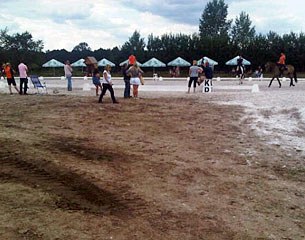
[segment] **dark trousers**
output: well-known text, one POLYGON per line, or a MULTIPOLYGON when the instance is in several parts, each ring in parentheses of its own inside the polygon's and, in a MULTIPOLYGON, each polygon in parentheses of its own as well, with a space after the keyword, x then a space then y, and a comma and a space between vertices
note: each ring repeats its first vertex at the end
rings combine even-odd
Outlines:
POLYGON ((105 96, 105 94, 108 89, 111 95, 111 98, 113 103, 116 102, 115 96, 114 95, 114 91, 112 85, 103 83, 102 86, 102 92, 100 96, 99 101, 101 104, 104 94, 105 96))
POLYGON ((28 85, 28 79, 26 78, 20 78, 20 94, 24 94, 22 93, 26 94, 27 93, 28 85), (24 84, 24 88, 23 86, 24 84))
POLYGON ((130 96, 130 80, 124 80, 125 84, 124 94, 124 98, 129 98, 130 96))
POLYGON ((193 87, 196 88, 196 84, 197 84, 198 77, 190 77, 188 85, 189 89, 191 86, 193 81, 193 87))

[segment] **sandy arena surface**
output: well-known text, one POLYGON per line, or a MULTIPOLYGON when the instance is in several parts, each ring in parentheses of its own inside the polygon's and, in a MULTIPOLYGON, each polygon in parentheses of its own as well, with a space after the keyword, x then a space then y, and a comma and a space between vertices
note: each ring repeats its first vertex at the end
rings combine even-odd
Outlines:
POLYGON ((236 80, 214 81, 214 93, 202 93, 202 87, 198 88, 196 93, 186 94, 186 81, 147 81, 144 86, 140 86, 139 99, 123 99, 122 80, 114 80, 115 94, 121 104, 112 104, 109 95, 105 96, 103 105, 98 103, 93 89, 83 92, 84 80, 75 80, 73 92, 66 92, 64 80, 46 80, 49 95, 8 95, 5 87, 0 84, 0 164, 0 239, 180 239, 289 239, 305 239, 305 106, 305 81, 299 81, 296 87, 290 89, 288 81, 282 83, 282 89, 274 82, 272 87, 268 88, 268 81, 245 81, 241 88, 236 80), (253 84, 258 84, 260 92, 251 93, 253 84))

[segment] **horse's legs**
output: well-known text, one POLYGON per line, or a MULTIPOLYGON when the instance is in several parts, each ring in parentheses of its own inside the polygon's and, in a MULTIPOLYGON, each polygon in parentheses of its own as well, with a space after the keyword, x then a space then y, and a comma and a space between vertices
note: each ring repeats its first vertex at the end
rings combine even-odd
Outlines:
POLYGON ((274 79, 274 76, 270 81, 269 85, 267 86, 270 87, 271 87, 271 85, 274 79))
POLYGON ((279 84, 279 88, 281 88, 281 83, 278 77, 277 78, 279 84))
POLYGON ((290 79, 291 80, 290 83, 290 87, 292 86, 296 86, 293 84, 293 78, 291 76, 290 79))
POLYGON ((243 84, 243 80, 245 76, 244 73, 241 73, 240 77, 240 81, 239 84, 243 84))

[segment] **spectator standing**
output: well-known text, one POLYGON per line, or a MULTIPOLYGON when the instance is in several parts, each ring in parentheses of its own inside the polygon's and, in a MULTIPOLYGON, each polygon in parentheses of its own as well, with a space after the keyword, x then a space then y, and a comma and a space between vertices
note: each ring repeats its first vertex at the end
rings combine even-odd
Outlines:
POLYGON ((175 69, 175 77, 179 77, 180 75, 180 68, 178 65, 175 69))
POLYGON ((19 93, 19 91, 16 85, 16 83, 14 77, 14 72, 13 68, 12 68, 10 63, 6 63, 4 70, 4 72, 7 78, 7 82, 9 87, 9 90, 11 95, 13 94, 12 91, 11 85, 13 85, 17 92, 19 93))
POLYGON ((190 91, 192 83, 193 83, 193 92, 195 93, 199 74, 202 73, 203 69, 201 67, 197 66, 197 61, 195 60, 193 60, 193 65, 190 67, 189 72, 189 79, 190 77, 188 85, 188 92, 186 93, 190 93, 190 91))
POLYGON ((68 59, 65 63, 64 67, 64 71, 66 79, 67 79, 67 87, 68 91, 72 91, 72 74, 73 70, 69 60, 68 59))
POLYGON ((100 80, 100 74, 98 68, 98 66, 96 65, 93 71, 92 80, 92 81, 96 88, 96 96, 99 96, 98 91, 99 87, 101 90, 102 93, 102 86, 100 80))
POLYGON ((128 64, 124 64, 122 70, 123 77, 125 85, 124 94, 124 98, 128 98, 132 97, 130 95, 130 81, 131 77, 130 76, 127 72, 130 66, 128 64))
POLYGON ((208 61, 207 60, 204 66, 204 71, 206 79, 210 80, 212 84, 213 74, 213 70, 208 61))
POLYGON ((106 65, 105 69, 103 73, 102 88, 102 92, 101 94, 98 102, 101 103, 102 103, 102 101, 103 97, 108 89, 110 93, 112 101, 114 104, 119 103, 116 99, 114 95, 114 91, 112 85, 113 85, 110 70, 111 72, 111 67, 110 65, 106 65))
POLYGON ((23 95, 27 95, 28 84, 28 80, 27 75, 28 69, 27 65, 22 62, 18 65, 19 76, 20 78, 20 95, 25 94, 23 95))
POLYGON ((144 73, 137 64, 136 62, 134 65, 130 67, 127 71, 127 74, 130 74, 131 78, 130 80, 130 84, 132 84, 133 88, 133 97, 137 99, 138 97, 138 88, 141 83, 140 76, 141 75, 144 73))

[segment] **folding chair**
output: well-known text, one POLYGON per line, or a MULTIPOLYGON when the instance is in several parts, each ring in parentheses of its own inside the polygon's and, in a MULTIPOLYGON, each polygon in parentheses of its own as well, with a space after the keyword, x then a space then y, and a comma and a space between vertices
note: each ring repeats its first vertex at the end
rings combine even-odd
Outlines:
POLYGON ((42 91, 44 90, 47 95, 47 89, 45 81, 44 84, 41 83, 38 76, 36 75, 31 75, 30 78, 32 83, 34 87, 37 91, 37 94, 40 94, 44 92, 42 91), (39 88, 40 89, 42 90, 41 92, 40 92, 39 88))

